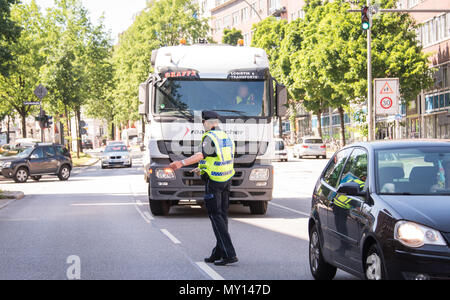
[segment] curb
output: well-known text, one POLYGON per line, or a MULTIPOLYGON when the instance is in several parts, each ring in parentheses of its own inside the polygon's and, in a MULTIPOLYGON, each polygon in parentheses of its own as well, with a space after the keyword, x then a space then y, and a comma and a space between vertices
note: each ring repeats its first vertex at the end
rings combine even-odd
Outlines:
POLYGON ((91 160, 86 164, 77 166, 74 166, 74 170, 76 168, 81 168, 90 167, 94 165, 99 161, 101 160, 99 158, 95 158, 91 160))
POLYGON ((4 192, 3 191, 2 196, 6 197, 6 199, 0 199, 0 210, 4 208, 13 202, 24 198, 25 196, 26 195, 22 192, 4 192))

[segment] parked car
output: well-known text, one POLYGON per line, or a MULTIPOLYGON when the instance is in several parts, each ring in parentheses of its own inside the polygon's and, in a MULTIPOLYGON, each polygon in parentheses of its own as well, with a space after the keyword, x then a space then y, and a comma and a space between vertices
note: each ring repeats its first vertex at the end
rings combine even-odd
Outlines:
POLYGON ((316 158, 320 158, 327 159, 327 148, 323 140, 319 137, 304 137, 299 140, 299 143, 294 146, 294 157, 298 158, 302 158, 305 156, 315 156, 316 158))
POLYGON ((126 145, 122 144, 123 145, 119 145, 115 145, 107 146, 103 154, 102 161, 101 165, 103 169, 111 167, 115 167, 120 166, 132 168, 132 159, 131 154, 128 149, 126 145))
POLYGON ((6 158, 0 158, 0 170, 2 175, 7 178, 11 178, 18 183, 25 183, 31 177, 34 181, 39 181, 43 175, 55 175, 62 181, 69 180, 73 166, 70 153, 63 145, 37 143, 15 156, 6 158))
POLYGON ((92 149, 93 151, 93 144, 91 140, 86 140, 82 142, 82 148, 88 150, 88 149, 92 149))
POLYGON ((287 150, 284 142, 283 139, 276 139, 274 140, 275 146, 275 160, 280 161, 288 161, 288 152, 287 150))
POLYGON ((318 181, 313 194, 311 216, 309 222, 310 246, 310 267, 313 277, 317 279, 333 279, 338 268, 360 277, 372 280, 389 279, 421 280, 428 279, 450 279, 450 144, 447 142, 399 141, 356 144, 345 148, 336 153, 325 168, 318 181))

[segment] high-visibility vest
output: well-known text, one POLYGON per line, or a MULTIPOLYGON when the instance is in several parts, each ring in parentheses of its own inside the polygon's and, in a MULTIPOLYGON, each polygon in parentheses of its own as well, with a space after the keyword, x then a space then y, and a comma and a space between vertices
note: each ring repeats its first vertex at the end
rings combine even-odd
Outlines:
POLYGON ((202 141, 202 145, 206 137, 208 137, 213 141, 215 148, 217 156, 213 157, 207 157, 203 160, 199 162, 199 167, 202 172, 202 174, 207 173, 210 179, 217 182, 225 182, 231 179, 235 175, 234 164, 234 159, 235 147, 234 143, 228 136, 225 132, 216 130, 212 130, 204 134, 202 141))
POLYGON ((249 104, 250 100, 251 101, 250 97, 248 97, 245 99, 241 98, 243 97, 237 96, 236 99, 236 104, 240 104, 244 102, 245 104, 249 104))
MULTIPOLYGON (((352 207, 350 203, 352 199, 344 195, 340 195, 339 197, 334 198, 334 204, 339 207, 350 210, 352 207)), ((365 185, 365 182, 359 179, 353 179, 346 182, 354 182, 358 183, 361 189, 364 189, 365 185)))

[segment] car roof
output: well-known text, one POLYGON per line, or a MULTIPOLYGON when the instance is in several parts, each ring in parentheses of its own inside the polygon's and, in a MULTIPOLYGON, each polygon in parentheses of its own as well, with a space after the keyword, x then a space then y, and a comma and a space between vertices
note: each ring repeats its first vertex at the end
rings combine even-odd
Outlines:
POLYGON ((345 148, 360 146, 368 149, 379 150, 403 148, 427 147, 439 146, 444 147, 450 147, 450 140, 441 140, 420 139, 415 140, 383 140, 371 142, 361 142, 350 145, 345 148))

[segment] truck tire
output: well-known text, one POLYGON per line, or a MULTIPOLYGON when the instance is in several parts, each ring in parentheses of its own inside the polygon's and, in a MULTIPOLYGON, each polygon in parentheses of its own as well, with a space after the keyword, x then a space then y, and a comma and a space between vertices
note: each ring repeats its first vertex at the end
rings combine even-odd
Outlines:
POLYGON ((268 205, 268 201, 253 201, 249 203, 250 211, 252 215, 265 215, 267 212, 268 205))
POLYGON ((169 213, 170 209, 170 205, 169 201, 160 200, 160 201, 153 200, 149 199, 150 210, 154 216, 167 216, 169 213))

